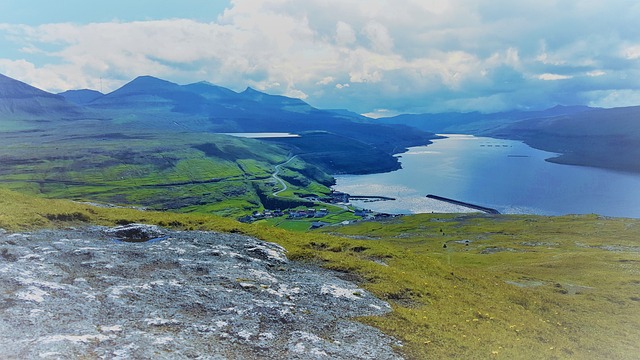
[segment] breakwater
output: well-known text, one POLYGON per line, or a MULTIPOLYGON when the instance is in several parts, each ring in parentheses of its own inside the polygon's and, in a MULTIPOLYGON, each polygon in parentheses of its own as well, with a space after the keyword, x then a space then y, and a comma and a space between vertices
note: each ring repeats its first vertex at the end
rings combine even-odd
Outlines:
POLYGON ((481 211, 490 214, 501 214, 498 210, 491 208, 485 207, 478 205, 464 202, 448 198, 430 194, 425 197, 429 198, 465 207, 481 211))
POLYGON ((387 201, 392 201, 396 200, 395 198, 383 196, 376 196, 356 195, 349 195, 350 200, 351 199, 362 200, 368 200, 387 201))

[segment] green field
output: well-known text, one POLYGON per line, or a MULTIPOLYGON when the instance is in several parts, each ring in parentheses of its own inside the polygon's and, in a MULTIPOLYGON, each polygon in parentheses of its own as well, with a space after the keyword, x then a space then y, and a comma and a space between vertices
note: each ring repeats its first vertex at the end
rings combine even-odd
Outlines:
POLYGON ((233 220, 204 214, 181 214, 117 208, 101 208, 60 200, 49 200, 0 189, 0 227, 8 230, 100 224, 109 225, 133 222, 151 223, 183 229, 213 230, 242 233, 284 245, 291 259, 315 263, 336 270, 392 304, 393 311, 385 316, 358 319, 400 339, 404 346, 398 350, 410 359, 464 358, 469 359, 501 358, 507 359, 636 359, 640 349, 640 220, 579 216, 549 217, 536 216, 442 215, 418 215, 395 218, 382 222, 361 222, 354 225, 325 227, 319 231, 292 232, 264 224, 242 224, 233 220))
MULTIPOLYGON (((96 136, 82 135, 90 130, 79 128, 76 135, 62 135, 57 132, 43 133, 38 132, 0 133, 0 139, 4 145, 0 150, 0 183, 12 189, 49 198, 62 198, 111 204, 146 207, 153 209, 183 212, 201 212, 236 217, 264 208, 256 188, 275 189, 275 180, 271 177, 276 165, 285 162, 289 156, 288 151, 279 146, 252 139, 246 139, 214 134, 183 133, 179 134, 157 131, 150 133, 129 129, 118 129, 124 132, 96 136)), ((332 178, 311 164, 296 158, 295 163, 284 169, 290 188, 281 196, 295 198, 294 192, 314 193, 322 196, 330 190, 325 186, 332 182, 332 178)))
MULTIPOLYGON (((319 218, 313 218, 291 219, 285 216, 261 220, 256 222, 256 224, 269 226, 292 231, 307 231, 311 230, 312 224, 315 222, 322 222, 328 224, 325 226, 337 226, 346 221, 351 222, 359 221, 362 219, 354 215, 352 211, 348 211, 338 207, 332 206, 322 206, 329 211, 329 215, 319 218)), ((319 206, 315 208, 317 210, 322 207, 319 206)))

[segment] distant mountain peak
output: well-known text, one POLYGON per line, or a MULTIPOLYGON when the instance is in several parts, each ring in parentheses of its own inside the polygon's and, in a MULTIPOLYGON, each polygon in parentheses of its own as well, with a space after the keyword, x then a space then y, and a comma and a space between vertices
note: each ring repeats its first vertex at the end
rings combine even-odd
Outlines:
POLYGON ((266 93, 264 93, 253 88, 248 86, 242 93, 243 94, 257 94, 266 95, 266 93))
POLYGON ((180 85, 148 75, 146 75, 137 77, 120 88, 106 95, 105 97, 122 96, 136 94, 158 93, 158 91, 175 90, 181 90, 180 85))
POLYGON ((217 85, 207 81, 200 81, 200 82, 189 84, 181 87, 186 90, 204 97, 204 98, 215 101, 221 101, 233 99, 239 96, 236 92, 227 88, 217 85))
POLYGON ((213 89, 223 89, 229 92, 233 92, 236 93, 234 91, 219 85, 213 83, 208 81, 202 81, 198 82, 185 85, 182 86, 186 88, 191 88, 196 87, 206 89, 206 88, 213 89))
POLYGON ((195 84, 206 85, 215 87, 219 87, 219 85, 217 85, 211 82, 204 80, 202 81, 200 81, 193 84, 195 84))
POLYGON ((4 75, 0 73, 0 97, 12 97, 18 95, 27 95, 46 97, 58 97, 58 96, 37 88, 20 81, 4 75))
POLYGON ((150 80, 155 81, 170 82, 150 75, 140 75, 133 79, 132 81, 141 81, 150 80))
POLYGON ((104 94, 100 92, 95 90, 85 89, 78 90, 68 90, 64 92, 57 94, 63 97, 67 100, 73 103, 80 105, 85 105, 91 103, 91 102, 104 96, 104 94))
POLYGON ((135 85, 156 86, 162 85, 165 86, 180 86, 176 84, 169 81, 148 75, 143 75, 145 76, 141 76, 137 77, 133 80, 124 86, 131 85, 135 85))
POLYGON ((0 115, 7 114, 14 116, 36 117, 54 114, 63 114, 69 118, 79 115, 79 110, 74 104, 67 102, 65 98, 39 89, 20 81, 0 74, 0 115))

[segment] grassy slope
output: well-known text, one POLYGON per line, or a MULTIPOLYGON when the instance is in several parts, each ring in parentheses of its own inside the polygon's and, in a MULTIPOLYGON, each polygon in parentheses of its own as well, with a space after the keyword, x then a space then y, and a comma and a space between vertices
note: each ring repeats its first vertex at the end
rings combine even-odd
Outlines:
MULTIPOLYGON (((229 216, 237 216, 262 208, 252 182, 270 183, 274 166, 287 160, 287 151, 277 146, 254 140, 211 134, 160 132, 149 132, 115 127, 116 132, 95 136, 95 126, 79 127, 68 132, 41 132, 1 133, 0 138, 4 145, 0 150, 0 181, 14 189, 51 198, 66 198, 120 204, 131 204, 159 209, 208 212, 229 216)), ((300 190, 302 186, 309 192, 327 193, 327 187, 317 182, 327 183, 328 176, 315 168, 314 172, 302 174, 308 165, 298 159, 299 167, 291 170, 292 176, 304 180, 299 186, 293 186, 291 190, 300 190)))
MULTIPOLYGON (((422 215, 383 224, 369 223, 339 229, 338 234, 370 237, 368 244, 381 243, 391 247, 396 254, 384 259, 390 266, 383 271, 394 273, 389 277, 398 279, 396 283, 378 282, 377 268, 364 276, 374 278, 369 288, 387 298, 396 299, 394 312, 385 318, 372 318, 365 321, 416 345, 407 351, 415 358, 434 357, 487 358, 491 356, 507 358, 634 358, 640 350, 640 300, 638 293, 640 282, 640 224, 637 220, 603 219, 591 216, 565 217, 503 216, 495 218, 474 215, 460 216, 422 215), (470 240, 469 245, 454 242, 470 240)), ((379 257, 377 246, 365 245, 370 256, 379 257)))
POLYGON ((554 358, 635 359, 640 349, 640 300, 638 293, 640 282, 640 220, 604 219, 593 216, 547 217, 527 216, 433 215, 410 216, 381 223, 368 222, 353 226, 328 228, 323 230, 334 234, 288 232, 268 226, 240 224, 232 220, 206 215, 99 208, 61 200, 47 200, 0 189, 0 227, 11 230, 41 227, 66 226, 82 223, 114 224, 135 221, 182 228, 240 232, 282 244, 288 249, 290 258, 311 260, 342 272, 393 305, 393 312, 385 316, 360 319, 404 340, 405 346, 399 350, 410 358, 554 358), (469 246, 453 241, 470 240, 469 246))

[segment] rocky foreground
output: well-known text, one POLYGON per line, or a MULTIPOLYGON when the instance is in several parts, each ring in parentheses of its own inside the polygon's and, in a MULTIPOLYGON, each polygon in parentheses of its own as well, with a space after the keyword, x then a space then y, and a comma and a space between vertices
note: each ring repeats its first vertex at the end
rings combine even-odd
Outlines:
POLYGON ((210 232, 178 232, 142 225, 131 225, 117 228, 93 227, 25 233, 8 233, 0 229, 0 357, 7 359, 59 359, 82 358, 135 359, 152 358, 245 359, 400 359, 393 349, 401 343, 372 328, 350 320, 354 316, 382 314, 390 310, 389 305, 330 271, 287 260, 283 247, 241 235, 210 232))

